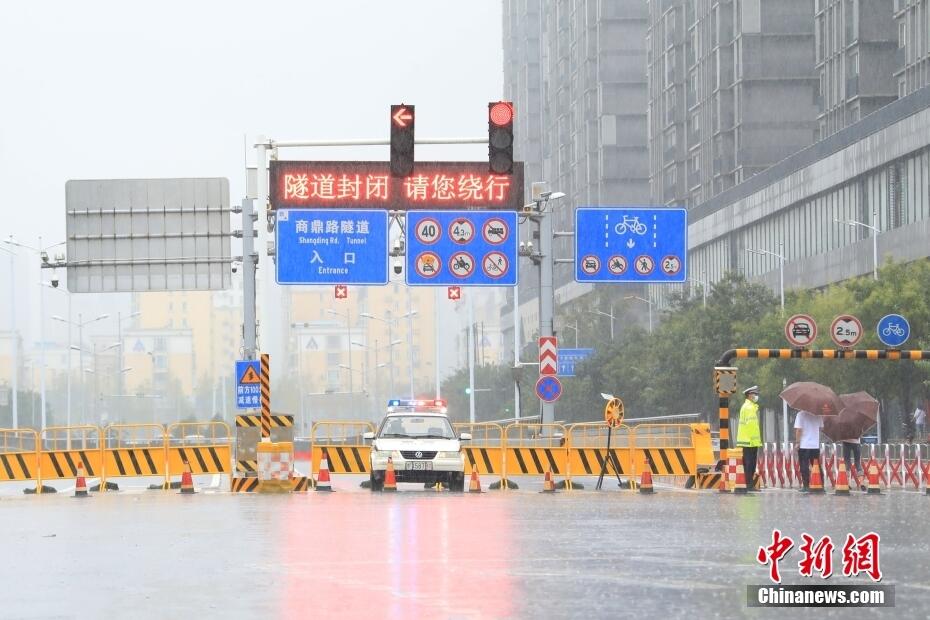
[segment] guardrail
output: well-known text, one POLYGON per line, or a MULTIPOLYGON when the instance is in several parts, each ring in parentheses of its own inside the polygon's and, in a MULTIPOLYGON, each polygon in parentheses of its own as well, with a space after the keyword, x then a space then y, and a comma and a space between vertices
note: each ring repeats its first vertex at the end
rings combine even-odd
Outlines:
POLYGON ((0 482, 36 480, 39 487, 41 482, 39 463, 39 438, 37 432, 31 429, 0 429, 0 482))
POLYGON ((364 443, 363 435, 367 432, 375 432, 373 423, 358 421, 321 421, 313 424, 311 428, 311 471, 318 471, 323 452, 327 451, 330 474, 357 474, 370 473, 370 446, 364 443))

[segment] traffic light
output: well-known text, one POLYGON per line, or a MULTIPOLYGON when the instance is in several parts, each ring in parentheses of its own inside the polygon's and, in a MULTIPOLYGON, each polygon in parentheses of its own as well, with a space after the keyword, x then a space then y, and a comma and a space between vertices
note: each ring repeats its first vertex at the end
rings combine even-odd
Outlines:
POLYGON ((488 103, 489 166, 491 174, 512 174, 513 168, 513 127, 514 111, 512 102, 499 101, 488 103))
POLYGON ((390 169, 392 177, 407 177, 413 173, 414 163, 414 134, 415 114, 413 105, 391 105, 390 158, 390 169))

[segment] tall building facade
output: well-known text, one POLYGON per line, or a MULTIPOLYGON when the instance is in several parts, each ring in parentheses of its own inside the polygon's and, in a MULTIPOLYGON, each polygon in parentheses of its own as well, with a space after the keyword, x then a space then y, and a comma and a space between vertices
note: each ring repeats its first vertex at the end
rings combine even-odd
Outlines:
POLYGON ((893 5, 897 0, 816 0, 815 5, 815 57, 819 82, 818 99, 820 106, 818 121, 818 138, 822 139, 831 135, 895 100, 898 96, 894 77, 898 45, 893 5))
MULTIPOLYGON (((526 194, 529 198, 531 182, 546 181, 551 190, 567 194, 553 205, 553 230, 572 231, 576 206, 642 204, 650 203, 648 159, 646 137, 646 49, 647 5, 641 0, 503 0, 504 98, 515 102, 515 157, 525 162, 526 194)), ((538 271, 525 259, 520 264, 520 308, 528 325, 537 325, 538 271)), ((558 264, 553 272, 556 296, 565 302, 591 290, 592 286, 575 284, 571 267, 558 264)), ((513 292, 509 290, 501 321, 507 348, 513 347, 513 292)), ((555 239, 554 257, 571 258, 574 244, 569 236, 555 239)), ((529 222, 521 227, 521 240, 531 241, 538 246, 529 222)))
POLYGON ((743 181, 814 141, 817 116, 813 4, 808 0, 780 0, 774 3, 757 0, 649 0, 647 40, 648 102, 648 136, 652 203, 692 207, 743 181))
POLYGON ((893 8, 897 31, 897 44, 895 68, 894 74, 896 82, 898 96, 902 97, 930 84, 930 0, 893 0, 893 8))

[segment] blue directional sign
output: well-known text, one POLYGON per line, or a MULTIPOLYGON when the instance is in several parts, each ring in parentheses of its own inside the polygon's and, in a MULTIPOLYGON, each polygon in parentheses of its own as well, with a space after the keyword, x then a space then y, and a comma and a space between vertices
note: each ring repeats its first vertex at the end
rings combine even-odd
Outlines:
POLYGON ((545 375, 538 378, 535 388, 536 395, 545 402, 553 402, 559 399, 562 392, 562 387, 561 383, 557 377, 553 375, 545 375))
POLYGON ((624 283, 654 283, 685 282, 687 278, 687 216, 686 209, 637 207, 631 208, 610 207, 606 208, 577 208, 575 222, 575 278, 577 282, 624 283))
POLYGON ((905 343, 908 339, 910 334, 910 327, 908 321, 902 316, 898 314, 888 314, 881 319, 877 326, 877 334, 880 341, 888 347, 899 347, 905 343))
POLYGON ((261 382, 260 375, 260 360, 240 360, 236 362, 235 375, 237 379, 236 386, 236 405, 237 409, 251 409, 260 407, 260 386, 261 382))
POLYGON ((408 211, 406 226, 406 283, 412 286, 513 286, 517 284, 517 214, 512 211, 408 211))
POLYGON ((384 210, 356 210, 278 209, 276 225, 276 278, 278 284, 358 284, 383 285, 388 282, 388 213, 384 210))
POLYGON ((594 348, 560 348, 558 351, 558 376, 571 377, 575 376, 575 363, 583 361, 594 354, 594 348))

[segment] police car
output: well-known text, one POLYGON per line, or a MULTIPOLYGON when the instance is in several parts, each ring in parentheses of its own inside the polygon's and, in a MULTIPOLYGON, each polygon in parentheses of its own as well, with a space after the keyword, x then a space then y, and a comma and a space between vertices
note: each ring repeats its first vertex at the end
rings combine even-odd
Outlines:
POLYGON ((464 491, 464 457, 461 442, 471 440, 471 435, 467 433, 456 434, 447 415, 446 403, 442 400, 393 400, 389 401, 387 412, 376 433, 365 433, 364 438, 372 441, 370 453, 371 470, 370 479, 372 491, 382 491, 389 456, 392 460, 397 483, 406 482, 433 484, 439 482, 446 483, 451 491, 464 491))

